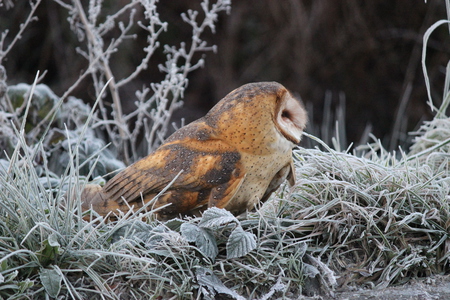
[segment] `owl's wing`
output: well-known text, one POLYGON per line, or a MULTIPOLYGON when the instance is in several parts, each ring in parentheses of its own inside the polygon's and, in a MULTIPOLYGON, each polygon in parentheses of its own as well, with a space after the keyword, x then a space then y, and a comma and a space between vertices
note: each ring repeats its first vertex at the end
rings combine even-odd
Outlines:
POLYGON ((107 199, 121 203, 124 199, 128 202, 140 201, 142 195, 159 193, 163 189, 178 176, 167 191, 183 193, 192 192, 205 199, 213 198, 217 200, 217 206, 221 208, 221 202, 231 199, 239 188, 245 175, 242 169, 240 161, 240 154, 219 140, 205 142, 194 139, 190 140, 185 139, 181 142, 170 143, 160 148, 155 152, 128 167, 119 173, 104 186, 103 191, 107 199))

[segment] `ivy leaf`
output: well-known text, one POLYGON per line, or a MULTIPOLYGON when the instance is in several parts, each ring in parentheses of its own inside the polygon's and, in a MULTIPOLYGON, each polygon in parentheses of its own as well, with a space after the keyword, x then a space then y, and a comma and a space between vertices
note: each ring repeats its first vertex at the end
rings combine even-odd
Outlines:
POLYGON ((56 248, 54 249, 57 253, 61 253, 63 252, 59 249, 60 245, 57 239, 57 235, 55 233, 51 233, 48 238, 48 242, 50 246, 56 248))
POLYGON ((214 236, 208 229, 202 228, 194 224, 188 223, 183 223, 180 228, 181 234, 185 237, 188 242, 194 242, 197 247, 203 254, 214 260, 218 253, 218 249, 216 241, 214 236))
POLYGON ((199 221, 199 226, 203 228, 209 228, 214 229, 218 227, 232 223, 239 224, 239 222, 236 217, 227 210, 218 208, 216 207, 212 207, 208 209, 203 213, 200 223, 199 221))
POLYGON ((46 240, 44 240, 40 250, 36 253, 39 258, 41 265, 46 265, 52 262, 53 261, 63 252, 58 241, 57 240, 57 235, 53 233, 51 234, 50 234, 46 240))
POLYGON ((41 282, 45 290, 50 297, 55 298, 57 297, 60 292, 61 288, 61 285, 62 277, 59 271, 54 267, 53 269, 41 269, 40 274, 39 274, 41 282))
POLYGON ((303 257, 306 253, 308 246, 306 242, 302 242, 302 243, 296 245, 296 253, 298 257, 303 257))
POLYGON ((180 228, 182 224, 186 223, 186 221, 178 218, 174 218, 174 219, 169 220, 164 223, 165 226, 170 229, 174 231, 180 231, 180 228))
POLYGON ((229 259, 234 258, 241 257, 247 254, 251 251, 256 248, 257 244, 256 243, 256 239, 255 235, 249 232, 244 231, 242 227, 240 225, 234 229, 230 235, 226 246, 227 252, 227 258, 229 259))
POLYGON ((19 293, 23 293, 28 289, 34 286, 34 282, 28 278, 23 281, 20 281, 18 284, 19 289, 19 293))
POLYGON ((196 270, 196 277, 197 281, 200 286, 200 291, 202 292, 205 299, 216 299, 216 294, 224 294, 230 296, 234 299, 241 300, 246 299, 235 292, 237 291, 232 290, 224 285, 218 277, 210 270, 206 268, 201 267, 196 270))
POLYGON ((308 277, 313 278, 321 272, 314 266, 310 264, 304 263, 303 264, 303 274, 308 277))

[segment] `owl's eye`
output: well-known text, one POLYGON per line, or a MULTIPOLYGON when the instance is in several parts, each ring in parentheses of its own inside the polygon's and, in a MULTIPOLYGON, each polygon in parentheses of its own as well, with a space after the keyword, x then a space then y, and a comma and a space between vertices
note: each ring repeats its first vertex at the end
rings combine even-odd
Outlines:
POLYGON ((289 111, 285 110, 283 110, 281 116, 283 119, 291 119, 291 115, 289 111))
POLYGON ((296 99, 289 95, 288 95, 282 99, 281 107, 279 109, 275 124, 279 128, 281 132, 287 139, 292 141, 295 143, 299 142, 307 121, 307 116, 306 112, 301 104, 296 99))

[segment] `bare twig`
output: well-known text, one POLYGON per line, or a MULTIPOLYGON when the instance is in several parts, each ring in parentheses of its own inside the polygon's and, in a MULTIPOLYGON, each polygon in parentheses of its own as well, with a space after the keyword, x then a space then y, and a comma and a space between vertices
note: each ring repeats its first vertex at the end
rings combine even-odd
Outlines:
POLYGON ((5 50, 3 50, 4 43, 7 35, 9 31, 5 30, 1 35, 0 40, 0 66, 2 63, 2 61, 5 56, 9 53, 14 46, 16 42, 22 38, 22 35, 25 30, 29 24, 33 21, 37 20, 37 19, 34 15, 37 8, 41 2, 43 0, 36 0, 36 2, 30 1, 31 9, 30 13, 29 13, 27 18, 24 23, 20 24, 20 28, 18 33, 15 35, 13 39, 5 50))

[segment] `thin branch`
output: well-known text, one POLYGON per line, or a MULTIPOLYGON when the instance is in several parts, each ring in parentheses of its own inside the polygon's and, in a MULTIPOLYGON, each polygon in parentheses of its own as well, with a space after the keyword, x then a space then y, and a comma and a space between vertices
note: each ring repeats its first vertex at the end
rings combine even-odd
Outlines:
MULTIPOLYGON (((124 126, 122 107, 120 98, 114 77, 112 72, 107 61, 103 56, 104 53, 95 53, 95 55, 101 55, 100 60, 104 69, 106 80, 110 82, 109 88, 113 101, 114 117, 120 125, 118 126, 119 134, 123 142, 127 139, 127 135, 125 130, 127 126, 124 126)), ((87 36, 88 39, 93 46, 94 51, 98 45, 98 41, 91 29, 91 25, 88 21, 83 8, 79 0, 73 0, 75 4, 79 14, 81 21, 84 25, 87 36)), ((126 145, 123 148, 125 160, 128 165, 130 159, 126 145)))
POLYGON ((31 10, 27 18, 24 23, 20 24, 20 28, 18 33, 15 36, 9 45, 6 50, 3 51, 3 45, 8 31, 5 31, 2 35, 1 39, 0 40, 0 65, 2 64, 2 60, 11 50, 17 41, 21 39, 24 31, 29 24, 33 21, 37 20, 37 19, 34 15, 35 12, 42 0, 38 0, 34 3, 30 0, 31 10))

